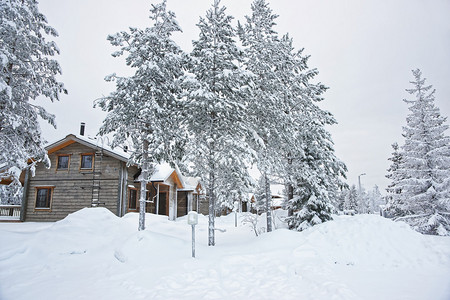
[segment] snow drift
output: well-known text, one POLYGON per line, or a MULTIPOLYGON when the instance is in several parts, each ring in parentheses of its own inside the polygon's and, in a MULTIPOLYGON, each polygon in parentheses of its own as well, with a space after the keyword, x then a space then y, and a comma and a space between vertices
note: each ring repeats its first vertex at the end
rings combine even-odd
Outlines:
POLYGON ((146 231, 137 232, 138 214, 129 214, 121 219, 103 208, 90 208, 79 211, 56 223, 0 224, 0 299, 8 300, 35 299, 276 299, 450 299, 450 237, 423 236, 409 228, 406 224, 371 215, 343 216, 301 232, 280 229, 256 237, 249 226, 234 227, 234 215, 218 218, 215 225, 227 232, 217 232, 216 247, 207 247, 207 217, 200 216, 197 229, 196 259, 191 258, 191 229, 184 216, 171 223, 165 216, 147 215, 146 231))

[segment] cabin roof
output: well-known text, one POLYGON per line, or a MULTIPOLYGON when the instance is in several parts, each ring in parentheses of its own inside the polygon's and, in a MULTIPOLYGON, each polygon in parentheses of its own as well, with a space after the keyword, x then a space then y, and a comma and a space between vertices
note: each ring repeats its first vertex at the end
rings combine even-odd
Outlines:
MULTIPOLYGON (((94 138, 72 134, 66 135, 66 137, 48 145, 45 148, 48 152, 50 154, 66 147, 76 142, 94 149, 102 149, 105 154, 124 162, 128 162, 131 153, 126 152, 119 148, 112 148, 101 138, 94 138)), ((167 163, 163 163, 154 165, 155 170, 150 179, 151 182, 164 182, 171 177, 178 186, 185 189, 185 184, 183 180, 183 177, 177 167, 173 168, 167 163)))
POLYGON ((151 183, 152 182, 165 182, 171 177, 178 186, 179 189, 185 189, 186 187, 183 177, 177 166, 176 165, 174 169, 167 163, 164 163, 160 164, 156 164, 154 167, 154 172, 150 178, 151 183))
POLYGON ((180 190, 185 191, 195 191, 198 185, 202 186, 201 185, 201 181, 200 177, 191 177, 183 176, 183 180, 185 184, 185 187, 182 189, 180 190))
POLYGON ((76 142, 91 148, 96 148, 101 149, 108 155, 122 161, 127 162, 130 156, 130 154, 118 148, 112 148, 107 145, 101 138, 94 138, 77 135, 70 134, 66 136, 66 137, 46 146, 45 148, 48 152, 50 154, 68 146, 76 142))

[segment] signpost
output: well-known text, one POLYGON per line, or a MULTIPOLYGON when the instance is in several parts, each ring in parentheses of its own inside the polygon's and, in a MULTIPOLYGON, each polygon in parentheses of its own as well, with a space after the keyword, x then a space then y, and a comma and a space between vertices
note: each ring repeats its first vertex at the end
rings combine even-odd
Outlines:
POLYGON ((237 215, 239 208, 239 202, 237 201, 235 201, 234 204, 235 220, 235 227, 237 227, 237 215))
POLYGON ((189 213, 188 211, 188 216, 187 221, 190 226, 191 224, 192 230, 192 257, 195 258, 195 225, 199 224, 198 223, 198 213, 194 211, 190 211, 189 213))

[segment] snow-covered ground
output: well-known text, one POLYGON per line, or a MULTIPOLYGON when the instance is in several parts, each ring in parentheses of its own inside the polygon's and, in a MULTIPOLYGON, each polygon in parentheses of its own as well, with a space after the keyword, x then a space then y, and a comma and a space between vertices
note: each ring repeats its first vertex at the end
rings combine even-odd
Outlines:
POLYGON ((216 219, 216 228, 226 229, 226 232, 216 231, 216 247, 207 247, 207 217, 200 216, 196 231, 196 259, 191 258, 191 228, 183 217, 172 223, 166 217, 147 214, 146 231, 137 232, 138 214, 130 214, 120 219, 103 208, 90 208, 79 211, 56 223, 0 223, 0 300, 40 299, 53 300, 68 299, 271 299, 418 299, 450 300, 450 237, 422 236, 401 222, 396 223, 374 215, 340 216, 331 221, 300 233, 282 229, 256 237, 249 225, 234 226, 234 214, 216 219))

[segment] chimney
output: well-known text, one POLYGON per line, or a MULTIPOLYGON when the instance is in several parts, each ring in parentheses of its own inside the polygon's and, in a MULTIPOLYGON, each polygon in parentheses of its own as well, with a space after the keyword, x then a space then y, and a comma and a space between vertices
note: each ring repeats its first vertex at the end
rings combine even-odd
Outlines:
POLYGON ((80 135, 83 136, 84 136, 85 128, 85 123, 83 122, 81 122, 80 129, 80 135))
POLYGON ((124 146, 123 149, 124 152, 128 152, 128 146, 124 146))

